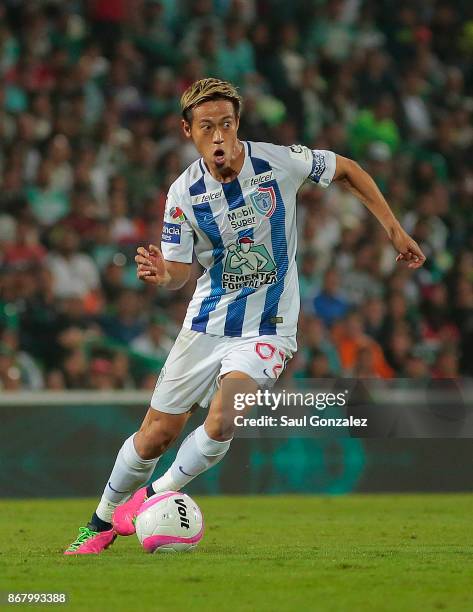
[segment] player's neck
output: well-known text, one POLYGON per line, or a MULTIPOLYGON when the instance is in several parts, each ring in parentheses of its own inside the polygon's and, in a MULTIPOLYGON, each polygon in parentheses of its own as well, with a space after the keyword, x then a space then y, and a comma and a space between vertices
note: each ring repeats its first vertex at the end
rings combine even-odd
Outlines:
POLYGON ((236 179, 242 169, 245 159, 245 149, 243 143, 239 139, 236 143, 232 157, 228 166, 224 168, 219 168, 212 162, 206 161, 205 164, 209 172, 214 179, 221 183, 227 183, 236 179))

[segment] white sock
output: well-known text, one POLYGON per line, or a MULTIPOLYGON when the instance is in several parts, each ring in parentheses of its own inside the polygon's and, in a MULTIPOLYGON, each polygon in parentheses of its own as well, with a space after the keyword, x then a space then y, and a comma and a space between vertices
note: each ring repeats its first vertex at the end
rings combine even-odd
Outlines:
POLYGON ((100 519, 107 523, 111 523, 112 516, 114 511, 119 504, 119 503, 112 502, 108 501, 103 494, 95 513, 100 519))
POLYGON ((161 477, 152 483, 152 488, 156 493, 171 490, 179 490, 197 476, 216 464, 223 459, 231 444, 231 440, 221 442, 214 440, 207 435, 203 424, 184 439, 180 447, 173 463, 166 473, 161 477))
POLYGON ((153 472, 159 458, 147 460, 142 459, 138 454, 135 448, 133 440, 135 434, 133 434, 123 444, 117 456, 116 461, 96 511, 97 516, 102 520, 106 522, 111 522, 112 515, 115 508, 122 503, 134 493, 137 489, 146 484, 153 472))

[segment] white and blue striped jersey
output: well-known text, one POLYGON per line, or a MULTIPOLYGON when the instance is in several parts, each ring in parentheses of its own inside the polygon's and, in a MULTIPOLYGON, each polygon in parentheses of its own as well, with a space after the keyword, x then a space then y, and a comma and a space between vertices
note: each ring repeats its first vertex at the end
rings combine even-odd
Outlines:
POLYGON ((166 203, 161 247, 165 260, 192 263, 193 253, 205 270, 198 281, 183 324, 185 328, 220 336, 245 337, 267 335, 294 336, 296 332, 299 309, 299 291, 296 261, 297 234, 296 229, 296 194, 303 182, 308 178, 323 187, 327 187, 333 179, 336 167, 336 155, 331 151, 311 150, 301 145, 283 146, 245 141, 245 161, 238 176, 231 182, 221 183, 211 176, 202 159, 196 161, 171 185, 166 203))

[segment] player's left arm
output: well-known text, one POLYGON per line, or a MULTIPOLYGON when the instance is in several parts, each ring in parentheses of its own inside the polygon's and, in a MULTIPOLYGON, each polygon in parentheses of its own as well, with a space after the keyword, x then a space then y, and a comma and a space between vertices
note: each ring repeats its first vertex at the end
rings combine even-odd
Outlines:
POLYGON ((385 229, 398 253, 396 261, 407 261, 409 268, 420 268, 424 263, 426 258, 419 246, 403 229, 371 176, 355 161, 336 154, 336 167, 333 179, 350 191, 372 212, 385 229))

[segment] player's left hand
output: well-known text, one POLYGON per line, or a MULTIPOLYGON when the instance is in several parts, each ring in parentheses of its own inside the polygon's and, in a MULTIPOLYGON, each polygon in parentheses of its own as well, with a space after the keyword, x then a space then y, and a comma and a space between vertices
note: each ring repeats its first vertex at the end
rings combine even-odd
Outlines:
POLYGON ((394 247, 399 253, 395 260, 398 262, 406 262, 409 268, 414 269, 420 268, 424 264, 426 257, 417 243, 399 226, 394 231, 391 238, 394 247))

